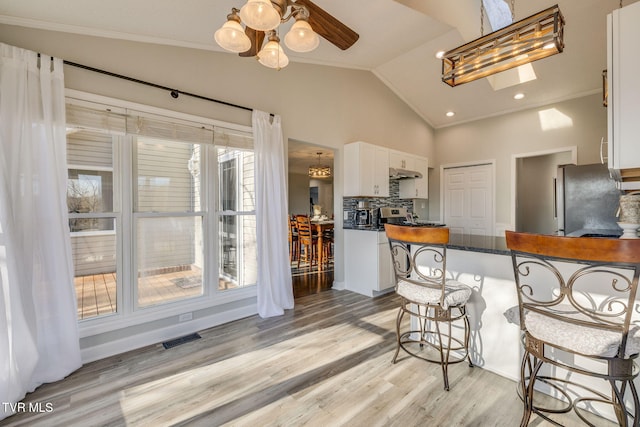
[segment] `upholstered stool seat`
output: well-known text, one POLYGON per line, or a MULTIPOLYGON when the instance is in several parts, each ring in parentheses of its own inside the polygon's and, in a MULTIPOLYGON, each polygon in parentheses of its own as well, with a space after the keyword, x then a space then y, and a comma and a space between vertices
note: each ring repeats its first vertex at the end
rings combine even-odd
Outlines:
MULTIPOLYGON (((398 280, 396 292, 400 295, 407 299, 420 304, 439 304, 443 292, 439 289, 429 288, 408 282, 404 280, 398 280)), ((451 306, 465 305, 472 294, 472 289, 466 284, 453 280, 446 280, 444 288, 444 298, 442 307, 445 311, 451 306)))
MULTIPOLYGON (((607 330, 568 322, 534 312, 525 312, 525 328, 531 335, 556 347, 561 348, 588 356, 609 358, 615 357, 622 343, 622 334, 607 330)), ((625 351, 625 358, 640 353, 640 326, 635 326, 629 330, 625 351)), ((571 305, 558 305, 554 311, 560 316, 567 317, 585 322, 591 320, 588 316, 577 311, 571 305)))

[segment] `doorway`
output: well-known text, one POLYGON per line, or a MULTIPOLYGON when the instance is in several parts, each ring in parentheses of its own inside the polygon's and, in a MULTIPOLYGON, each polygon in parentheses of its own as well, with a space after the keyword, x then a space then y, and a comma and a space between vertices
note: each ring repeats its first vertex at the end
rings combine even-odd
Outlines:
MULTIPOLYGON (((305 215, 314 220, 331 221, 334 215, 334 195, 333 186, 334 152, 332 148, 315 145, 290 139, 288 143, 288 212, 290 216, 305 215), (325 171, 330 170, 329 176, 311 177, 308 170, 313 167, 317 167, 325 171)), ((329 242, 328 252, 324 254, 329 261, 321 268, 316 264, 300 260, 300 264, 295 254, 291 258, 291 266, 294 296, 297 298, 331 289, 334 281, 333 240, 331 234, 326 234, 326 229, 323 233, 323 241, 329 242)))
POLYGON ((543 234, 556 234, 558 228, 555 210, 556 205, 555 194, 555 182, 558 166, 565 164, 575 164, 577 160, 577 147, 565 147, 557 149, 540 152, 527 153, 514 155, 512 161, 512 205, 511 222, 515 231, 543 234))

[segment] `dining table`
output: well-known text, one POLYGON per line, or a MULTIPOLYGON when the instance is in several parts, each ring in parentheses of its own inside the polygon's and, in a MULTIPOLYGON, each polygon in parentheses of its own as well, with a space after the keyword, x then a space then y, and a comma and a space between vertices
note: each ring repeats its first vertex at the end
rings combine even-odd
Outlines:
POLYGON ((310 222, 312 227, 315 229, 317 237, 318 270, 324 269, 324 250, 323 252, 324 236, 325 232, 329 231, 334 229, 334 221, 327 219, 319 219, 315 220, 313 218, 310 222))

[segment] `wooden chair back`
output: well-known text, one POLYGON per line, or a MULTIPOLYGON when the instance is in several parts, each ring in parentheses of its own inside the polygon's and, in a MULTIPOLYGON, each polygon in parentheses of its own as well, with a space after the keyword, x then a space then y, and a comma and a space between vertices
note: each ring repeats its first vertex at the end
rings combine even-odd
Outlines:
POLYGON ((298 238, 301 244, 308 245, 313 243, 313 234, 312 230, 309 216, 305 215, 296 215, 296 226, 298 234, 298 238))

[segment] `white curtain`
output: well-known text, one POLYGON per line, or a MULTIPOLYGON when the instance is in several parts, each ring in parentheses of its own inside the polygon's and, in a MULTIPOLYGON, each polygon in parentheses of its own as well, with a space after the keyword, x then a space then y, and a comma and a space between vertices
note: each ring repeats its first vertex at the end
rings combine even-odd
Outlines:
POLYGON ((254 110, 252 116, 255 144, 256 219, 257 224, 258 266, 257 301, 258 312, 261 317, 270 317, 284 314, 284 309, 291 309, 294 305, 292 282, 288 251, 288 216, 285 171, 285 156, 280 116, 276 115, 271 122, 269 113, 254 110))
POLYGON ((0 43, 0 403, 0 419, 12 414, 16 403, 42 383, 60 380, 81 366, 73 273, 66 201, 66 145, 63 64, 61 60, 0 43))

